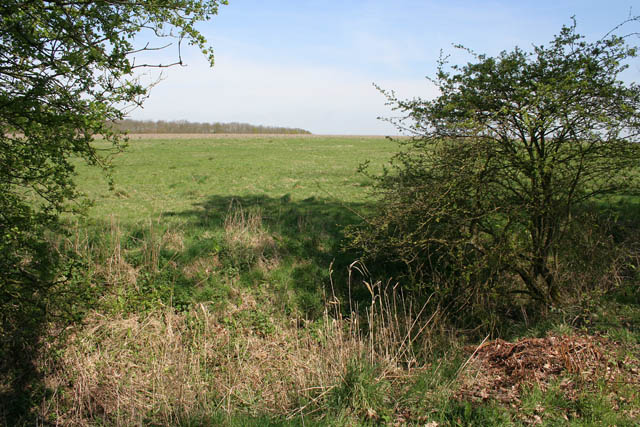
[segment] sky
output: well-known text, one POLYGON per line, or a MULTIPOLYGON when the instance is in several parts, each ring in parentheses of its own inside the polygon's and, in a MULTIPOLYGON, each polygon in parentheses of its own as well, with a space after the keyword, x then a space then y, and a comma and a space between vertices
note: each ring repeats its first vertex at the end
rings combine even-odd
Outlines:
MULTIPOLYGON (((636 0, 522 0, 480 1, 392 0, 229 0, 209 22, 201 23, 198 28, 214 48, 216 65, 212 68, 196 48, 182 48, 182 58, 186 66, 169 68, 162 71, 148 70, 142 81, 162 80, 154 86, 144 106, 131 112, 130 118, 148 120, 188 120, 194 122, 242 122, 257 125, 303 128, 316 134, 393 135, 398 133, 394 126, 379 117, 388 118, 394 115, 384 96, 373 86, 395 91, 400 98, 433 98, 438 93, 425 77, 434 75, 441 50, 450 57, 451 63, 466 63, 473 58, 452 46, 458 43, 477 52, 493 56, 517 46, 528 50, 533 45, 547 44, 575 16, 578 32, 595 41, 632 14, 640 15, 640 2, 636 0)), ((175 60, 177 49, 170 47, 154 54, 157 60, 175 60)), ((632 64, 624 79, 640 81, 640 65, 632 64)))

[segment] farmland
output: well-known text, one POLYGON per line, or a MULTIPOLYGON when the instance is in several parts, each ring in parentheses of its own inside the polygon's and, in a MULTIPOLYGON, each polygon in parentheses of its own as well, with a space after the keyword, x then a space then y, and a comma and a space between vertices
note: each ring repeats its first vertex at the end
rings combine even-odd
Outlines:
POLYGON ((116 157, 114 175, 116 186, 116 192, 109 191, 100 171, 81 167, 80 188, 96 200, 96 206, 89 215, 94 218, 104 218, 112 214, 122 220, 130 222, 167 213, 190 209, 212 196, 232 198, 263 197, 278 199, 285 196, 298 201, 312 197, 345 202, 363 202, 366 198, 366 181, 355 173, 359 164, 368 160, 380 165, 394 153, 396 145, 381 137, 339 137, 258 135, 254 136, 214 136, 206 138, 191 138, 187 135, 159 135, 152 137, 132 136, 126 155, 116 157))
POLYGON ((68 235, 53 242, 60 252, 71 251, 84 263, 74 282, 92 291, 92 300, 83 322, 66 331, 68 340, 55 359, 43 359, 48 396, 41 407, 42 417, 69 424, 256 425, 357 425, 361 424, 474 425, 557 423, 631 425, 638 421, 640 403, 637 379, 640 310, 628 291, 549 314, 542 320, 517 321, 488 335, 452 330, 432 306, 412 306, 391 277, 370 277, 366 266, 356 262, 358 254, 344 249, 344 226, 361 222, 361 215, 373 209, 369 179, 356 172, 358 165, 368 159, 375 174, 399 148, 386 138, 263 135, 202 138, 167 136, 132 138, 127 152, 114 157, 113 190, 99 170, 78 163, 78 186, 93 202, 85 217, 67 216, 68 235), (526 367, 515 374, 512 366, 526 367))

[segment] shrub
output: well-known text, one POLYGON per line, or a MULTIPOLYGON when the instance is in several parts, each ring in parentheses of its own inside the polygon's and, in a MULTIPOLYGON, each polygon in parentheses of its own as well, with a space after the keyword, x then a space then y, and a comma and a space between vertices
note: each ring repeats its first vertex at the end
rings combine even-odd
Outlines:
MULTIPOLYGON (((366 257, 399 265, 408 287, 421 294, 435 293, 443 303, 465 308, 471 301, 482 307, 520 293, 546 306, 558 303, 564 291, 570 292, 561 265, 571 242, 581 240, 580 233, 587 232, 598 238, 607 235, 595 226, 601 219, 589 213, 589 205, 607 195, 638 189, 638 181, 634 171, 640 159, 640 86, 619 80, 630 59, 636 56, 636 49, 627 45, 624 37, 612 35, 591 43, 576 33, 575 22, 561 31, 547 46, 534 46, 530 53, 518 48, 495 57, 473 54, 475 62, 449 68, 443 58, 433 81, 441 93, 435 100, 399 100, 393 92, 383 92, 404 118, 394 121, 400 129, 409 132, 413 137, 399 141, 404 146, 381 176, 372 176, 381 205, 365 226, 350 231, 354 246, 360 248, 366 257)), ((590 246, 597 251, 599 240, 590 246)))

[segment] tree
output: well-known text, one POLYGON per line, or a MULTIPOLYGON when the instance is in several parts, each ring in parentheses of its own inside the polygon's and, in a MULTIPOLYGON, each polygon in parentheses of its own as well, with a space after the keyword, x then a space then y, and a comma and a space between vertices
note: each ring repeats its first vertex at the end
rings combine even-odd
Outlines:
POLYGON ((393 158, 390 169, 376 179, 376 191, 381 195, 382 205, 366 227, 352 233, 356 244, 367 256, 401 263, 412 283, 421 289, 468 299, 472 295, 494 293, 504 296, 506 283, 520 284, 514 289, 548 305, 557 302, 562 289, 557 261, 564 256, 578 230, 588 228, 586 207, 600 197, 639 188, 636 176, 640 158, 640 86, 620 81, 620 75, 638 52, 624 42, 629 38, 610 33, 600 41, 588 42, 576 32, 576 23, 564 27, 547 46, 534 46, 530 52, 519 48, 491 57, 472 53, 474 61, 462 66, 447 67, 446 58, 439 62, 437 75, 432 81, 440 91, 438 98, 401 100, 392 92, 383 92, 402 117, 392 121, 413 137, 402 142, 405 148, 393 158))
POLYGON ((91 164, 107 168, 107 153, 101 152, 93 143, 94 137, 99 134, 117 150, 123 147, 123 138, 113 131, 110 122, 122 119, 128 108, 143 103, 148 91, 135 76, 136 69, 143 67, 165 67, 182 63, 180 51, 183 42, 194 45, 213 62, 213 53, 195 26, 215 14, 224 0, 3 0, 0 4, 0 158, 0 361, 0 371, 5 372, 9 361, 31 353, 26 340, 15 338, 37 328, 31 324, 59 307, 54 295, 66 281, 57 274, 56 259, 43 241, 43 233, 54 228, 58 217, 77 196, 72 158, 80 158, 91 164), (178 43, 175 64, 136 64, 136 56, 170 46, 153 45, 163 39, 172 39, 178 43))

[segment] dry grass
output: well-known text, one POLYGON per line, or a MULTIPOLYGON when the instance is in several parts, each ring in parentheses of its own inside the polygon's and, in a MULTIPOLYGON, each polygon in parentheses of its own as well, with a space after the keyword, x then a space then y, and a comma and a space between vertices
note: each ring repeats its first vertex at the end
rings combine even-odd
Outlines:
POLYGON ((197 258, 183 268, 184 276, 190 279, 201 278, 207 278, 220 269, 221 265, 218 255, 209 255, 211 256, 197 258))
POLYGON ((227 239, 230 243, 237 243, 244 244, 253 248, 262 248, 268 246, 272 246, 274 242, 273 239, 263 227, 262 214, 259 209, 254 209, 246 212, 242 207, 239 202, 232 201, 224 222, 224 228, 227 239))
POLYGON ((109 238, 99 244, 91 243, 87 231, 80 229, 78 223, 75 224, 71 237, 56 244, 66 251, 72 251, 80 259, 88 260, 92 267, 92 277, 100 277, 102 282, 110 287, 135 285, 140 268, 133 267, 127 260, 122 245, 124 234, 118 221, 112 216, 104 232, 109 238))
MULTIPOLYGON (((348 388, 350 369, 363 363, 376 368, 364 387, 382 384, 394 393, 401 392, 431 368, 424 361, 433 361, 432 350, 444 333, 440 310, 431 311, 429 303, 416 308, 392 282, 373 282, 365 266, 355 262, 350 266, 348 286, 366 287, 371 296, 366 308, 336 298, 332 285, 326 297, 325 314, 316 322, 271 313, 263 308, 264 300, 250 289, 231 285, 232 296, 223 308, 205 303, 193 305, 189 311, 180 313, 158 304, 143 314, 118 315, 93 312, 73 332, 58 359, 41 360, 47 386, 54 393, 41 404, 41 416, 63 425, 171 425, 210 414, 246 412, 287 418, 336 412, 335 396, 348 388), (261 321, 270 325, 261 329, 261 321)), ((413 400, 436 399, 439 392, 448 399, 516 402, 531 383, 540 384, 592 367, 589 382, 616 367, 600 352, 606 341, 589 339, 529 339, 515 344, 497 341, 473 348, 473 353, 446 384, 425 389, 405 403, 391 401, 385 415, 400 420, 429 420, 430 415, 416 415, 402 405, 413 405, 413 400)), ((104 261, 95 265, 97 277, 112 285, 136 287, 137 270, 158 268, 158 254, 166 247, 178 252, 184 245, 180 231, 160 231, 150 222, 137 246, 145 265, 134 268, 125 260, 123 232, 115 220, 107 224, 111 241, 92 248, 86 235, 79 232, 65 243, 79 253, 91 254, 104 261)), ((260 210, 246 210, 234 202, 229 209, 222 233, 228 247, 243 252, 240 256, 257 258, 256 264, 278 261, 277 239, 268 233, 260 210)), ((200 277, 215 274, 222 266, 216 255, 196 257, 181 269, 186 276, 200 277)), ((348 408, 357 417, 381 421, 381 417, 372 407, 348 408)), ((638 366, 626 360, 619 372, 638 376, 638 366)), ((560 386, 574 394, 574 383, 562 382, 560 386)))
POLYGON ((225 238, 231 249, 249 262, 254 261, 262 269, 268 271, 278 266, 280 260, 278 255, 276 241, 273 236, 263 225, 262 213, 260 209, 245 210, 238 201, 232 201, 224 222, 225 238))
POLYGON ((173 251, 179 252, 185 250, 184 238, 183 234, 176 230, 166 230, 162 237, 162 245, 166 248, 173 251))
POLYGON ((87 232, 81 230, 76 223, 72 237, 57 243, 66 250, 71 250, 80 258, 90 263, 92 270, 90 275, 93 280, 98 280, 111 288, 135 286, 141 269, 151 272, 159 272, 160 256, 160 251, 165 248, 175 251, 180 251, 184 249, 183 236, 176 230, 166 230, 161 235, 156 224, 150 220, 144 230, 144 236, 138 240, 139 249, 142 253, 143 263, 135 267, 127 260, 126 251, 123 247, 124 240, 131 237, 126 235, 119 222, 111 215, 109 222, 104 227, 103 233, 110 237, 99 243, 91 243, 87 232))
POLYGON ((131 425, 151 422, 169 426, 186 417, 221 411, 229 413, 247 409, 254 413, 268 413, 284 417, 311 413, 325 409, 325 400, 330 391, 343 382, 348 364, 356 358, 362 358, 381 367, 380 376, 391 381, 398 381, 410 374, 415 362, 412 343, 430 324, 432 317, 411 317, 396 295, 385 297, 381 292, 382 284, 368 285, 372 292, 372 303, 367 318, 359 320, 355 315, 345 318, 340 315, 340 303, 334 296, 329 300, 321 324, 283 318, 276 322, 272 333, 262 334, 241 325, 224 321, 239 311, 254 312, 260 310, 250 294, 242 295, 242 306, 228 305, 224 311, 211 311, 206 304, 197 305, 188 313, 177 314, 169 308, 123 318, 108 318, 94 312, 83 326, 75 331, 55 370, 47 379, 48 386, 57 391, 42 409, 44 415, 66 425, 90 425, 98 420, 119 425, 131 425))

